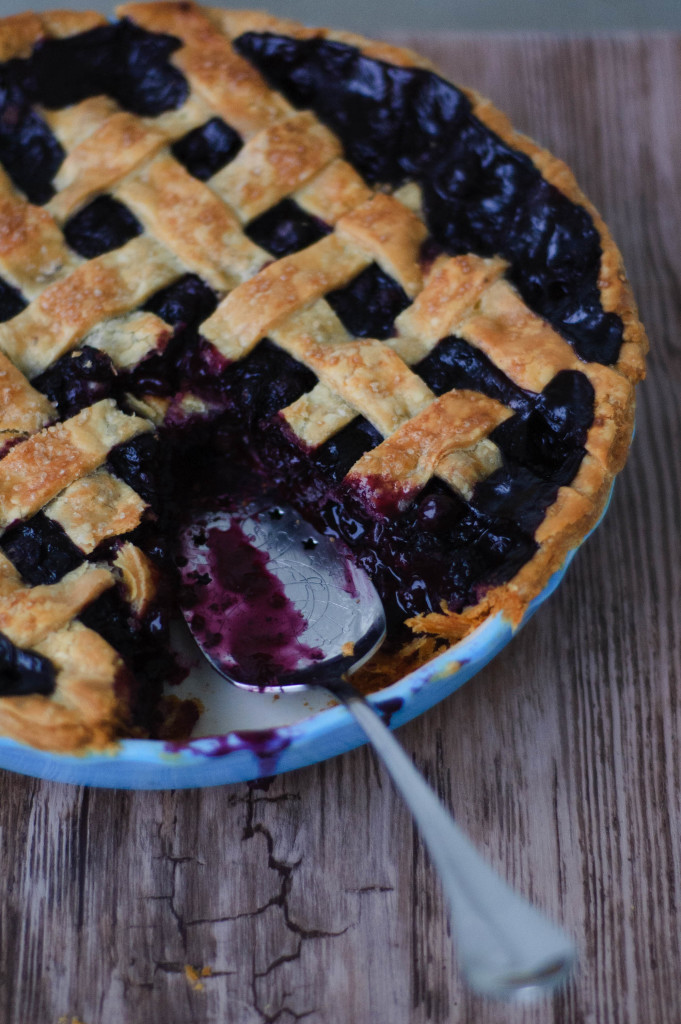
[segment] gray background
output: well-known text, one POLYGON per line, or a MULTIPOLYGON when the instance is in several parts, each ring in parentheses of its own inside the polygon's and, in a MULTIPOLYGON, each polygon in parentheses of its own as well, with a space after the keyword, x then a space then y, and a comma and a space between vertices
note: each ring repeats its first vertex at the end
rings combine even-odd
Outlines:
MULTIPOLYGON (((541 0, 424 0, 346 0, 343 4, 333 0, 236 0, 230 6, 264 8, 278 15, 292 17, 314 25, 329 25, 370 33, 394 29, 443 30, 514 30, 533 29, 576 32, 607 31, 626 29, 681 29, 681 0, 541 0)), ((52 3, 35 0, 0 0, 0 14, 6 15, 30 8, 38 10, 59 7, 79 9, 95 8, 109 14, 115 3, 104 0, 64 0, 52 3)))

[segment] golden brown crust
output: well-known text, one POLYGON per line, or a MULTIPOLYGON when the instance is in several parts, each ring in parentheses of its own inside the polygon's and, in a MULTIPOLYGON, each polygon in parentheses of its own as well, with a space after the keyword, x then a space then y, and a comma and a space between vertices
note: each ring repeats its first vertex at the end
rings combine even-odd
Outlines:
POLYGON ((392 431, 383 443, 368 451, 351 469, 348 476, 365 494, 370 491, 386 494, 398 505, 402 499, 410 500, 434 475, 443 476, 466 497, 470 497, 474 483, 500 464, 500 460, 494 460, 489 449, 475 451, 496 426, 512 415, 511 411, 495 400, 476 392, 462 390, 451 392, 429 402, 421 412, 411 416, 400 426, 392 431), (485 456, 490 460, 486 471, 485 456))
POLYGON ((112 447, 149 429, 151 425, 143 419, 123 414, 112 399, 104 399, 92 406, 86 408, 70 419, 45 429, 17 445, 0 461, 0 531, 13 522, 33 515, 70 484, 94 470, 103 463, 112 447))
POLYGON ((132 488, 103 469, 99 469, 91 474, 73 482, 56 498, 45 507, 45 515, 59 524, 76 546, 85 554, 90 554, 103 540, 130 532, 138 526, 147 505, 132 488))
POLYGON ((203 277, 219 294, 223 294, 254 275, 269 259, 268 255, 246 237, 234 212, 216 196, 214 191, 192 176, 175 160, 164 152, 116 189, 116 194, 138 217, 151 233, 176 254, 185 266, 203 277))
POLYGON ((20 314, 0 326, 0 347, 29 378, 36 376, 62 355, 73 347, 102 320, 128 312, 140 305, 152 294, 179 276, 175 258, 156 241, 141 235, 124 246, 81 265, 67 277, 49 286, 20 314))
POLYGON ((0 266, 4 277, 29 299, 36 297, 47 285, 62 278, 77 267, 81 260, 69 250, 53 217, 46 209, 32 205, 17 193, 4 172, 0 169, 0 266))
POLYGON ((114 566, 121 575, 125 597, 133 610, 138 615, 143 616, 149 609, 157 594, 159 573, 151 561, 136 545, 128 541, 121 546, 114 561, 114 566))
POLYGON ((211 186, 236 213, 242 222, 247 223, 302 186, 342 152, 340 143, 332 133, 320 123, 312 113, 304 111, 268 126, 247 142, 234 159, 211 178, 211 186))
POLYGON ((160 149, 167 141, 165 134, 145 124, 135 116, 124 112, 119 112, 112 115, 91 134, 77 145, 65 158, 54 180, 57 193, 47 206, 59 224, 63 223, 94 196, 103 192, 160 149), (107 153, 107 160, 102 159, 102 153, 107 153))
POLYGON ((24 58, 29 57, 36 42, 44 36, 43 26, 38 15, 31 12, 27 12, 10 16, 0 20, 0 61, 4 62, 16 58, 24 58))
POLYGON ((33 388, 7 357, 0 353, 0 431, 21 434, 31 434, 57 419, 56 410, 44 395, 33 388))
POLYGON ((115 694, 115 684, 126 672, 118 654, 95 632, 74 621, 64 628, 53 633, 35 647, 36 651, 51 661, 56 670, 56 690, 52 696, 5 697, 0 700, 0 733, 44 750, 64 752, 81 752, 88 748, 102 748, 111 744, 125 720, 126 710, 115 694))
POLYGON ((347 283, 372 260, 360 250, 348 247, 334 233, 304 249, 267 266, 252 278, 238 286, 223 301, 212 316, 202 324, 202 333, 228 359, 238 359, 247 354, 257 342, 303 306, 312 302, 328 292, 347 283))
POLYGON ((413 298, 421 290, 423 283, 420 265, 420 249, 428 233, 424 222, 394 197, 379 193, 341 218, 336 225, 338 235, 349 239, 359 247, 365 249, 388 274, 398 280, 407 294, 413 298))

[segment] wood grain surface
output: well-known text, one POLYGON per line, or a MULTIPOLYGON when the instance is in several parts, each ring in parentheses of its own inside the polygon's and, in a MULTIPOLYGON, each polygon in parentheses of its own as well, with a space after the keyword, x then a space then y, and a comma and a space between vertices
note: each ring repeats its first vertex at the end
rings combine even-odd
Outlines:
POLYGON ((575 934, 581 950, 580 973, 564 992, 528 1008, 509 1008, 470 995, 461 986, 438 882, 398 798, 367 749, 258 785, 163 793, 91 791, 2 773, 0 868, 5 890, 0 909, 0 1020, 14 1024, 147 1024, 289 1024, 301 1020, 322 1024, 502 1024, 680 1024, 681 1014, 679 881, 681 869, 680 663, 681 571, 679 520, 681 513, 681 39, 665 36, 576 39, 440 36, 400 38, 434 58, 449 75, 490 95, 516 122, 570 163, 620 243, 653 344, 649 380, 641 390, 637 439, 605 523, 575 560, 562 587, 507 650, 465 688, 398 733, 405 747, 498 870, 575 934))

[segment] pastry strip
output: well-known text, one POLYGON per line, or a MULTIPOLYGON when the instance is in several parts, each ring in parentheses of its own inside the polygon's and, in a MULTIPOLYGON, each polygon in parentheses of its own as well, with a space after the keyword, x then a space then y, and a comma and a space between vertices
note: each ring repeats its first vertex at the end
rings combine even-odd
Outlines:
POLYGON ((0 462, 0 529, 4 529, 13 522, 33 515, 71 483, 95 469, 104 462, 112 447, 150 429, 151 425, 140 417, 126 415, 119 410, 112 399, 104 399, 68 420, 47 428, 12 448, 0 462))
POLYGON ((55 499, 44 508, 45 515, 59 524, 77 547, 85 554, 89 554, 105 539, 126 534, 137 527, 147 506, 146 502, 129 486, 102 468, 93 473, 73 482, 55 499))
POLYGON ((12 643, 21 648, 33 647, 49 635, 67 624, 105 590, 114 585, 115 579, 107 567, 94 566, 86 563, 73 570, 55 584, 17 588, 9 594, 0 596, 0 630, 12 643))
POLYGON ((372 255, 385 272, 400 283, 411 299, 421 290, 423 282, 420 266, 420 248, 429 232, 422 220, 393 197, 378 193, 366 202, 341 218, 335 227, 340 238, 346 238, 372 255))
POLYGON ((213 315, 202 324, 201 332, 227 359, 239 359, 246 355, 258 341, 294 312, 328 292, 347 283, 371 262, 370 257, 360 251, 343 244, 336 235, 329 235, 309 247, 267 266, 252 278, 240 285, 224 299, 213 315))
POLYGON ((50 286, 20 314, 0 326, 0 347, 29 378, 37 375, 73 346, 89 331, 103 320, 133 310, 152 294, 178 277, 181 272, 174 257, 156 241, 141 235, 122 247, 83 264, 66 278, 50 286))
POLYGON ((342 152, 339 142, 329 130, 319 123, 311 112, 297 112, 287 119, 271 125, 252 138, 228 164, 210 179, 210 187, 233 208, 242 222, 246 223, 273 206, 300 187, 342 152))
POLYGON ((7 357, 0 353, 0 431, 10 431, 20 433, 32 434, 57 418, 56 410, 45 396, 33 388, 22 374, 7 357))
POLYGON ((364 454, 346 476, 373 505, 379 508, 387 501, 389 506, 405 507, 433 476, 441 472, 452 485, 460 479, 460 490, 469 497, 473 484, 489 471, 488 467, 494 462, 488 449, 476 452, 475 446, 484 441, 492 430, 511 415, 511 411, 495 400, 475 392, 462 390, 448 393, 434 400, 420 413, 405 423, 377 447, 364 454))
POLYGON ((119 187, 115 193, 139 218, 150 232, 172 250, 187 268, 199 274, 219 293, 224 293, 255 274, 270 259, 269 255, 247 238, 235 214, 211 189, 188 173, 176 160, 164 153, 119 187))
POLYGON ((58 191, 47 206, 58 222, 62 223, 94 196, 105 191, 166 144, 167 139, 165 135, 133 115, 121 111, 113 115, 69 153, 57 173, 54 183, 58 191), (102 153, 108 154, 106 160, 102 160, 102 153))

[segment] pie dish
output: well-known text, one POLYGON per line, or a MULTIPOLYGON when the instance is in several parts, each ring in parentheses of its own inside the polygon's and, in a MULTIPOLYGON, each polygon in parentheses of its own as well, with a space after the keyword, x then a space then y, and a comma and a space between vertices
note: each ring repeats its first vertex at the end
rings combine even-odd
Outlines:
POLYGON ((197 704, 161 695, 183 673, 169 640, 178 587, 173 537, 192 509, 239 502, 263 490, 295 504, 310 523, 337 538, 372 576, 386 607, 390 633, 384 647, 361 672, 360 685, 373 691, 414 670, 499 612, 515 625, 600 516, 628 449, 647 343, 614 241, 563 163, 514 130, 489 101, 444 81, 426 61, 406 50, 263 15, 164 2, 123 5, 114 24, 91 12, 49 12, 0 20, 0 521, 0 734, 53 752, 104 748, 121 736, 183 738, 196 722, 197 704))

